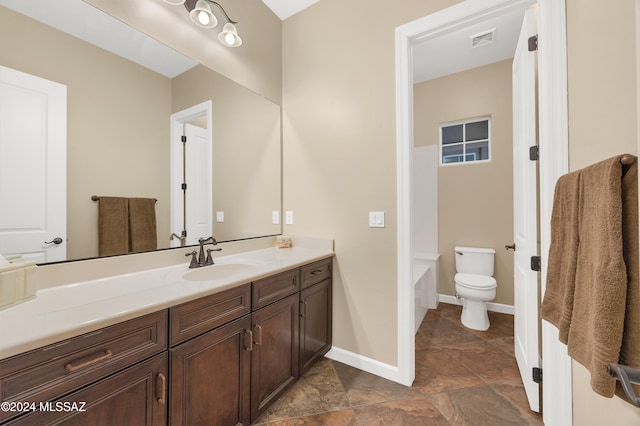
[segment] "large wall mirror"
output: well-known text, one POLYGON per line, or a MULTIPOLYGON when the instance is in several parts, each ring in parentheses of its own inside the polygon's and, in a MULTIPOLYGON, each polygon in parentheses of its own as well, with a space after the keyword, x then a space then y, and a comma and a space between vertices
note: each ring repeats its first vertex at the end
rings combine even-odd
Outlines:
MULTIPOLYGON (((219 242, 279 234, 282 226, 274 221, 274 212, 281 211, 281 107, 204 66, 194 64, 168 75, 152 70, 3 6, 23 1, 0 0, 0 65, 66 85, 67 90, 66 111, 66 261, 98 256, 98 203, 91 196, 108 196, 156 198, 157 241, 159 249, 172 247, 171 234, 182 232, 171 225, 171 153, 170 118, 172 114, 211 100, 210 134, 212 142, 211 175, 211 205, 213 234, 219 242)), ((144 48, 145 35, 138 33, 131 42, 144 48)), ((85 19, 77 13, 72 19, 85 19)), ((12 251, 2 247, 2 254, 12 251)))

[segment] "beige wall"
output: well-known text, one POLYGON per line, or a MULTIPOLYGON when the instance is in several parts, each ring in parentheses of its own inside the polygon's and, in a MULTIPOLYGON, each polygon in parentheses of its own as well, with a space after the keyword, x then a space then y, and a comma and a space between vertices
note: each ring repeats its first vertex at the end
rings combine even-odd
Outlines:
POLYGON ((213 197, 213 212, 224 211, 224 222, 213 221, 213 234, 219 242, 262 235, 273 235, 281 232, 281 225, 272 224, 272 211, 281 211, 281 112, 279 106, 213 71, 200 65, 172 79, 173 113, 212 99, 213 145, 212 181, 213 197))
POLYGON ((163 1, 153 0, 83 0, 86 2, 116 17, 189 57, 193 58, 209 68, 268 98, 280 105, 282 93, 282 51, 281 38, 282 24, 278 17, 259 0, 218 0, 232 19, 238 21, 237 28, 244 44, 237 48, 229 48, 220 44, 217 39, 219 27, 225 22, 219 18, 219 26, 213 30, 200 28, 192 24, 183 6, 171 6, 163 1))
MULTIPOLYGON (((636 20, 637 1, 627 0, 607 3, 595 0, 567 0, 567 36, 568 52, 570 169, 575 170, 611 156, 627 152, 638 155, 638 124, 636 20)), ((640 409, 623 402, 618 398, 609 399, 598 396, 590 388, 588 371, 574 360, 573 373, 574 404, 573 408, 574 424, 580 426, 609 424, 622 425, 640 425, 640 409)))
POLYGON ((438 199, 440 271, 439 293, 449 295, 455 295, 455 263, 454 246, 490 247, 496 250, 494 275, 498 283, 497 294, 494 302, 513 306, 513 252, 504 250, 504 245, 513 243, 512 136, 511 59, 486 66, 421 83, 414 85, 414 108, 415 146, 439 144, 439 124, 479 117, 491 117, 491 160, 487 162, 440 166, 438 170, 438 199))
MULTIPOLYGON (((0 64, 24 72, 67 85, 67 193, 68 255, 71 259, 98 255, 97 220, 98 205, 89 198, 93 195, 107 195, 157 198, 157 223, 159 235, 169 235, 169 177, 165 170, 170 158, 167 140, 169 125, 167 118, 171 111, 171 84, 170 79, 59 31, 0 6, 0 64)), ((161 248, 168 246, 168 240, 159 240, 161 248)))
POLYGON ((401 7, 389 7, 389 3, 380 0, 365 1, 322 0, 283 22, 284 209, 294 211, 294 225, 284 226, 284 233, 335 238, 336 264, 334 279, 334 346, 392 365, 397 365, 397 251, 395 97, 395 60, 394 31, 396 27, 450 5, 456 1, 403 1, 401 7), (385 211, 385 228, 368 228, 368 211, 385 211))

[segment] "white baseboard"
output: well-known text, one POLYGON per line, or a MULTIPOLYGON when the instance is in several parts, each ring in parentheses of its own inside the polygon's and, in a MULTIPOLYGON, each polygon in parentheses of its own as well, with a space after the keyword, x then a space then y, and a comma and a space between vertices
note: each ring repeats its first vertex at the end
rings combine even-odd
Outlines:
POLYGON ((398 367, 387 364, 381 362, 343 349, 333 346, 325 356, 330 359, 337 361, 350 366, 381 377, 401 384, 398 367))
MULTIPOLYGON (((491 302, 487 302, 487 310, 494 312, 507 314, 514 315, 514 305, 509 305, 491 302)), ((461 305, 460 301, 457 297, 448 295, 438 294, 438 300, 439 302, 457 305, 461 305)))

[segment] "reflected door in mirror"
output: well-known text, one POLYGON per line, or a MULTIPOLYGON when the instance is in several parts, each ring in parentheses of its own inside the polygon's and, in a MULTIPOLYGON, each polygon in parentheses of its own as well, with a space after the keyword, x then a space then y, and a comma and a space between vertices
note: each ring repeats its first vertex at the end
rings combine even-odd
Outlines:
POLYGON ((0 66, 0 207, 0 254, 22 254, 23 258, 37 263, 66 260, 66 86, 12 69, 0 66))

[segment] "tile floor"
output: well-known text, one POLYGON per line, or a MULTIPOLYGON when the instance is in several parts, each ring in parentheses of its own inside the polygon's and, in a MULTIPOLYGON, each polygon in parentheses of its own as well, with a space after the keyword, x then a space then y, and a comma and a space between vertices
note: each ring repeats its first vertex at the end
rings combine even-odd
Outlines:
POLYGON ((513 353, 513 317, 505 314, 490 313, 491 328, 483 332, 465 329, 460 322, 461 306, 440 303, 437 310, 430 310, 416 335, 416 377, 413 386, 409 388, 326 358, 322 360, 309 371, 259 419, 253 424, 275 426, 314 425, 403 425, 542 425, 541 417, 528 409, 528 405, 513 353))

